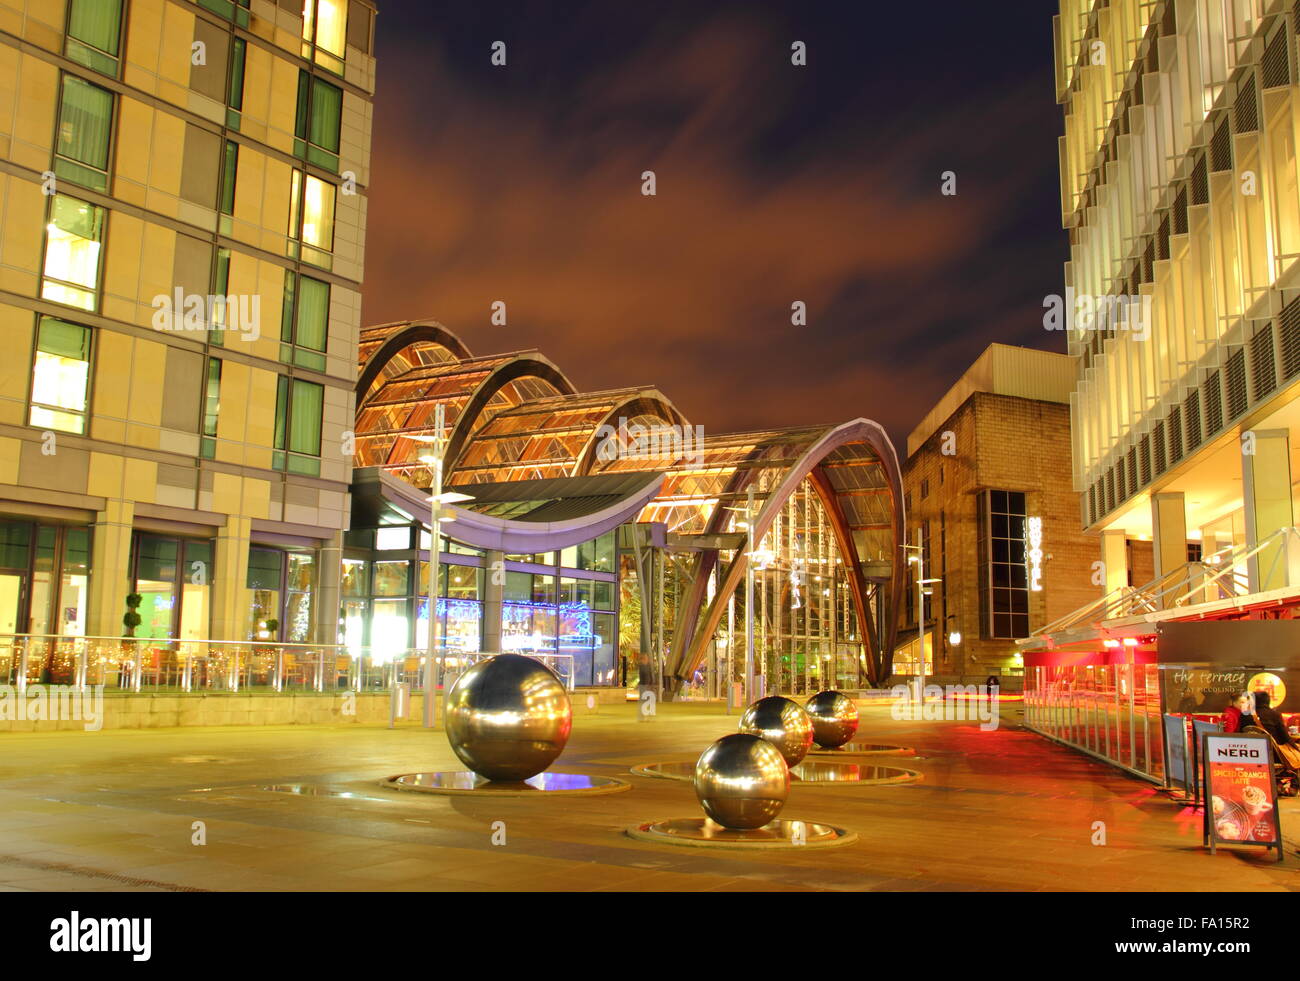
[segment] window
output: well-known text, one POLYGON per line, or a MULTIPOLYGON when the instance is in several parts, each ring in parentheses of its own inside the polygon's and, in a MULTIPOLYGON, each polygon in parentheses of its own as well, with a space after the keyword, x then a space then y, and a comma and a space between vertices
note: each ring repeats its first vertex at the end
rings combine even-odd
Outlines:
POLYGON ((247 28, 249 23, 249 0, 196 0, 199 6, 232 21, 241 27, 247 28))
POLYGON ((378 561, 374 562, 373 595, 378 596, 407 596, 409 589, 409 583, 410 561, 378 561))
POLYGON ((285 279, 285 293, 282 318, 282 339, 280 361, 315 370, 325 370, 330 298, 330 284, 286 270, 285 279))
POLYGON ((53 196, 45 250, 44 271, 41 298, 87 310, 96 308, 105 212, 103 208, 60 194, 53 196))
POLYGON ((143 598, 139 610, 141 624, 135 629, 135 636, 141 638, 162 638, 199 639, 209 636, 209 590, 212 579, 213 550, 211 541, 166 538, 137 532, 135 538, 134 591, 143 598))
POLYGON ((32 386, 29 424, 40 428, 81 434, 85 434, 90 367, 91 329, 46 317, 41 319, 38 331, 32 386))
POLYGON ((250 546, 246 586, 251 592, 251 625, 250 638, 275 642, 282 638, 285 626, 281 621, 281 602, 283 582, 283 567, 285 553, 277 549, 250 546))
POLYGON ((273 465, 275 469, 312 476, 319 476, 323 395, 323 386, 310 382, 280 376, 277 397, 273 465))
POLYGON ((208 367, 204 400, 203 429, 200 444, 201 456, 206 459, 215 458, 216 439, 218 432, 218 421, 220 402, 220 391, 222 368, 222 361, 212 357, 208 362, 208 367))
POLYGON ((70 60, 106 75, 116 76, 118 72, 122 0, 71 0, 68 9, 67 34, 65 53, 70 60))
MULTIPOLYGON (((215 251, 212 295, 219 297, 229 297, 230 249, 219 246, 215 251)), ((209 343, 219 346, 224 345, 224 332, 228 322, 227 303, 214 303, 211 315, 212 325, 208 333, 209 343)))
POLYGON ((562 550, 560 563, 563 567, 593 571, 614 572, 615 546, 614 533, 610 532, 598 538, 562 550))
POLYGON ((338 173, 339 165, 342 100, 343 94, 340 88, 302 71, 300 71, 294 151, 295 155, 334 173, 338 173))
POLYGON ((65 75, 62 80, 58 132, 54 171, 59 178, 99 191, 107 190, 114 101, 112 93, 75 76, 65 75))
MULTIPOLYGON (((237 143, 228 140, 225 144, 223 160, 219 208, 222 216, 233 216, 239 155, 239 147, 237 143)), ((223 217, 223 234, 229 234, 229 222, 223 217)))
POLYGON ((284 610, 284 634, 288 643, 304 643, 310 640, 311 632, 312 597, 314 582, 314 557, 309 553, 288 552, 287 556, 286 595, 284 610))
POLYGON ((989 490, 981 495, 980 535, 981 541, 981 618, 986 637, 1003 639, 1025 637, 1029 632, 1029 597, 1025 534, 1026 528, 1026 502, 1024 493, 989 490))
POLYGON ((388 526, 377 528, 375 536, 375 551, 409 551, 411 547, 411 529, 409 525, 402 525, 398 526, 388 526))
POLYGON ((304 0, 303 35, 302 56, 339 75, 343 73, 346 36, 347 32, 347 0, 304 0))
POLYGON ((288 254, 296 257, 301 250, 301 260, 328 269, 333 245, 336 187, 302 171, 295 170, 292 175, 289 235, 291 240, 288 254))
MULTIPOLYGON (((86 626, 90 532, 87 528, 38 526, 32 567, 29 629, 32 633, 68 636, 85 636, 86 626)), ((58 671, 56 658, 50 664, 51 672, 58 671)))
POLYGON ((228 108, 227 117, 227 127, 238 132, 241 124, 247 44, 244 39, 236 37, 232 41, 227 101, 228 108))

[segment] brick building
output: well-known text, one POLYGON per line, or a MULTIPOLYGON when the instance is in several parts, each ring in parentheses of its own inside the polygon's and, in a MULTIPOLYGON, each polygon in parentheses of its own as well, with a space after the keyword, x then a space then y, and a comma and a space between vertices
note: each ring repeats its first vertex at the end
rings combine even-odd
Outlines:
MULTIPOLYGON (((924 546, 925 578, 941 580, 928 585, 925 616, 927 673, 940 681, 980 682, 992 673, 1011 679, 1024 673, 1014 640, 1102 595, 1092 576, 1098 541, 1079 529, 1078 495, 1072 487, 1069 395, 1074 377, 1073 359, 1065 355, 995 344, 982 354, 909 436, 904 478, 908 542, 915 543, 919 529, 924 546), (1027 541, 1041 526, 1040 557, 1035 558, 1027 541)), ((917 673, 916 568, 913 564, 894 665, 898 677, 917 673)), ((1141 555, 1142 543, 1132 543, 1141 555)))

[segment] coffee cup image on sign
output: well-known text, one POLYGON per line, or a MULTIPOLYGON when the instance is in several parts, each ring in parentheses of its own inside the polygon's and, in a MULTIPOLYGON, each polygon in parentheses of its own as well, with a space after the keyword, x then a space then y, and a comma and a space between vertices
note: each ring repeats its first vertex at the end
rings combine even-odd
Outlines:
POLYGON ((1212 811, 1216 818, 1224 813, 1228 804, 1221 796, 1215 795, 1212 798, 1212 811))
POLYGON ((1242 788, 1242 801, 1248 813, 1255 816, 1273 809, 1268 793, 1264 789, 1257 786, 1250 785, 1242 788))

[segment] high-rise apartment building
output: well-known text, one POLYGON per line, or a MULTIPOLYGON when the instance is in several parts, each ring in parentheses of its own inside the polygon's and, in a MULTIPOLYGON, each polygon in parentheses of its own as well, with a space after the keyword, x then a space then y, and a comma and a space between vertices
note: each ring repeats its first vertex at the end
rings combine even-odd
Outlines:
MULTIPOLYGON (((1071 245, 1059 325, 1069 327, 1069 349, 1079 362, 1073 405, 1074 470, 1086 527, 1099 534, 1108 592, 1130 585, 1127 541, 1152 541, 1156 576, 1166 576, 1201 556, 1239 567, 1236 578, 1219 584, 1235 597, 1300 586, 1280 557, 1285 529, 1295 525, 1292 457, 1300 450, 1300 422, 1294 402, 1300 388, 1300 214, 1296 151, 1300 114, 1296 43, 1300 11, 1278 0, 1111 0, 1110 4, 1064 0, 1056 23, 1058 96, 1066 117, 1060 148, 1063 214, 1071 245)), ((1218 588, 1193 594, 1185 588, 1161 597, 1158 606, 1223 599, 1218 588)))
POLYGON ((1243 688, 1271 691, 1276 707, 1287 698, 1283 675, 1300 669, 1291 624, 1225 624, 1206 621, 1290 621, 1300 607, 1300 554, 1295 487, 1300 439, 1300 197, 1296 157, 1300 122, 1297 50, 1300 7, 1280 0, 1062 0, 1056 22, 1057 92, 1066 120, 1060 146, 1063 216, 1071 244, 1064 295, 1048 302, 1046 325, 1066 330, 1079 375, 1071 398, 1074 475, 1085 528, 1099 535, 1098 574, 1106 596, 1041 628, 1025 644, 1026 725, 1154 780, 1164 779, 1163 713, 1217 713, 1243 688), (1149 548, 1153 569, 1135 572, 1149 548))
POLYGON ((351 448, 375 69, 373 5, 356 0, 0 0, 0 454, 0 632, 121 637, 129 594, 139 594, 137 637, 332 642, 337 638, 339 555, 350 508, 351 448))

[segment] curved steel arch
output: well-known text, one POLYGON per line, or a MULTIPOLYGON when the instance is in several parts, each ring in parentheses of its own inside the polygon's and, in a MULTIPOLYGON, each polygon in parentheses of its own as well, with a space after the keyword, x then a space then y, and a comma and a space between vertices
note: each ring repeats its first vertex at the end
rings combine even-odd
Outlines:
MULTIPOLYGON (((865 602, 865 590, 859 561, 854 572, 860 583, 853 591, 860 625, 869 654, 869 676, 873 684, 883 680, 896 641, 898 617, 903 591, 900 587, 906 566, 902 548, 904 541, 904 521, 901 471, 896 452, 883 427, 871 420, 859 419, 828 430, 807 448, 797 463, 791 467, 765 502, 752 528, 747 530, 745 541, 728 567, 722 583, 688 646, 675 652, 671 673, 665 680, 672 692, 690 678, 704 658, 704 646, 716 631, 727 601, 744 576, 753 541, 762 541, 777 514, 805 478, 810 476, 831 454, 842 447, 860 442, 872 449, 884 469, 892 505, 894 546, 892 550, 890 604, 885 638, 876 638, 865 602)), ((837 506, 838 519, 832 516, 837 538, 845 537, 851 542, 852 537, 837 506)), ((832 488, 823 474, 819 496, 832 488)), ((846 561, 857 556, 855 548, 844 556, 846 561)))
POLYGON ((563 395, 577 395, 576 389, 559 368, 539 353, 528 351, 498 366, 482 381, 462 410, 451 435, 444 455, 446 476, 451 479, 464 449, 478 428, 477 422, 492 398, 510 383, 523 378, 532 377, 545 381, 563 395))
POLYGON ((667 424, 684 427, 690 425, 685 417, 666 396, 658 393, 641 393, 612 408, 594 429, 583 448, 578 454, 574 469, 573 476, 586 476, 590 474, 595 458, 596 449, 599 444, 598 437, 602 429, 612 424, 617 427, 618 418, 629 418, 640 415, 656 415, 667 424))
POLYGON ((423 321, 396 328, 372 354, 361 367, 355 388, 358 412, 369 393, 370 388, 388 363, 403 350, 420 343, 433 344, 442 347, 454 356, 452 360, 470 359, 473 355, 461 339, 444 326, 434 321, 423 321))

